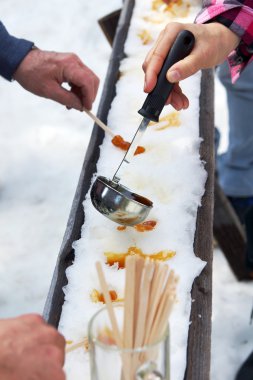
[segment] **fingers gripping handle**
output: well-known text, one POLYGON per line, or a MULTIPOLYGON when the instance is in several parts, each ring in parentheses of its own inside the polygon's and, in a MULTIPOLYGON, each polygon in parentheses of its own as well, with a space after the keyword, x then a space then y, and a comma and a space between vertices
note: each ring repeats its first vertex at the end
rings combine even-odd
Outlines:
POLYGON ((188 56, 192 50, 194 45, 195 39, 193 34, 190 31, 184 30, 178 34, 176 39, 170 50, 159 74, 157 79, 157 83, 154 89, 148 95, 142 107, 138 112, 144 117, 150 120, 157 122, 159 121, 159 117, 165 104, 167 99, 173 88, 174 84, 169 82, 166 78, 167 72, 172 65, 188 56))

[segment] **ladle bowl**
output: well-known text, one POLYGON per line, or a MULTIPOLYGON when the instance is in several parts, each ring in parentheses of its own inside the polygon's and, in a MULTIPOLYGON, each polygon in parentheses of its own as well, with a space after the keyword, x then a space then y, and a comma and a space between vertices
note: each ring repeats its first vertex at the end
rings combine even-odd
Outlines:
POLYGON ((152 201, 131 191, 130 189, 103 176, 98 176, 93 185, 91 191, 91 201, 95 208, 102 214, 111 220, 121 225, 132 226, 143 222, 147 217, 153 205, 152 201))

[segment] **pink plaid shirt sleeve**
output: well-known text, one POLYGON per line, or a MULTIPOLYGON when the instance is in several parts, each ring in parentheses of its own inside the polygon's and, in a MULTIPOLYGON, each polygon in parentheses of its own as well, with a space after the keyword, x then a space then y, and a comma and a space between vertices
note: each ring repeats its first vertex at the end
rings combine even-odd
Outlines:
POLYGON ((219 22, 226 26, 239 36, 241 38, 241 42, 235 51, 232 52, 228 58, 230 66, 232 81, 235 82, 243 69, 249 62, 253 61, 253 0, 203 0, 203 8, 196 18, 196 23, 206 23, 212 21, 219 22))

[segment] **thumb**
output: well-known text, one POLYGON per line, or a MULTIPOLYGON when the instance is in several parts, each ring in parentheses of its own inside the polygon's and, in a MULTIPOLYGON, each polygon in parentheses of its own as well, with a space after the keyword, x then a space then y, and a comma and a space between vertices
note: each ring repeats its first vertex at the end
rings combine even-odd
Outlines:
POLYGON ((192 53, 188 56, 182 60, 173 65, 168 71, 166 76, 167 80, 173 83, 179 82, 181 80, 185 79, 194 74, 203 66, 200 61, 200 60, 197 55, 192 53))

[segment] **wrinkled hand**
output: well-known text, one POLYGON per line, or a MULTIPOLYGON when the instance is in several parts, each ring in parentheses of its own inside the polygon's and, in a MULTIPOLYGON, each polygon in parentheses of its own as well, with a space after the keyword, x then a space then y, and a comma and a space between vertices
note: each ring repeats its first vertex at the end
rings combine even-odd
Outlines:
POLYGON ((84 108, 91 109, 93 101, 94 101, 98 90, 99 80, 95 74, 86 66, 82 62, 76 54, 68 53, 60 53, 43 51, 39 49, 35 49, 30 51, 21 63, 14 74, 13 78, 19 82, 25 89, 37 95, 54 100, 64 105, 69 108, 74 108, 81 111, 84 108), (70 90, 65 89, 61 85, 65 82, 71 86, 70 90))
POLYGON ((64 355, 65 339, 54 328, 47 325, 39 315, 31 314, 16 318, 0 320, 0 379, 7 380, 64 380, 65 376, 62 368, 64 361, 64 355))
POLYGON ((239 42, 239 37, 222 24, 214 22, 207 24, 192 24, 170 23, 165 28, 160 34, 154 46, 148 54, 143 64, 143 69, 145 73, 145 79, 144 92, 150 92, 154 88, 157 80, 157 76, 161 69, 163 63, 176 37, 180 31, 185 29, 191 31, 194 35, 196 40, 195 45, 190 55, 175 64, 167 71, 167 80, 175 84, 174 88, 167 102, 171 104, 176 110, 184 109, 189 106, 189 101, 178 84, 178 82, 192 75, 201 69, 210 68, 223 62, 227 57, 231 51, 235 49, 239 42))

